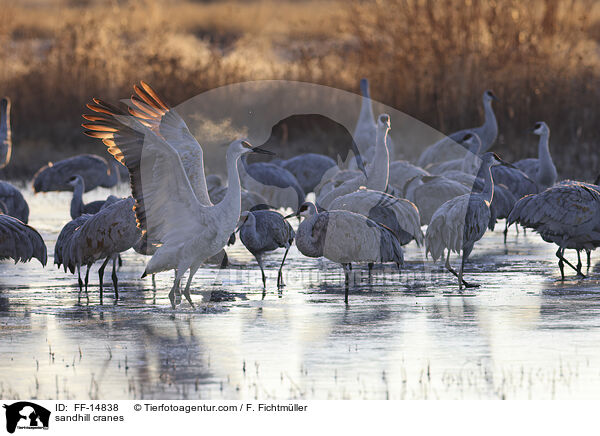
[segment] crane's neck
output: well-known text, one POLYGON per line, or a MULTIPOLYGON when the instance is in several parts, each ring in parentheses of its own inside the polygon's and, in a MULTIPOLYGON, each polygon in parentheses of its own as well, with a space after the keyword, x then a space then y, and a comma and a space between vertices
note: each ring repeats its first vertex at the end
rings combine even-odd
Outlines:
POLYGON ((374 116, 372 104, 372 100, 370 99, 370 95, 368 85, 364 85, 366 86, 361 86, 362 94, 361 110, 360 111, 358 123, 369 123, 374 124, 374 116))
POLYGON ((366 187, 370 189, 381 191, 386 191, 389 177, 389 152, 387 146, 387 141, 389 129, 380 127, 377 130, 375 154, 372 161, 367 165, 366 172, 367 180, 366 187))
POLYGON ((486 152, 492 146, 496 139, 498 134, 498 126, 495 114, 490 100, 485 100, 484 103, 484 123, 481 127, 481 134, 479 135, 482 141, 482 148, 481 153, 486 152))
POLYGON ((215 206, 220 212, 224 220, 231 225, 231 230, 229 234, 234 230, 239 219, 241 211, 241 187, 238 169, 238 161, 240 157, 240 154, 230 150, 228 150, 226 158, 227 165, 228 185, 226 193, 223 199, 215 206))
POLYGON ((10 115, 10 104, 7 100, 3 100, 0 104, 0 142, 7 141, 11 140, 10 115))
POLYGON ((316 212, 316 209, 310 208, 310 215, 302 221, 298 227, 296 238, 296 244, 301 253, 310 257, 318 257, 323 256, 323 235, 314 235, 313 228, 319 216, 316 212))
POLYGON ((470 147, 463 160, 461 166, 461 171, 468 174, 475 174, 480 166, 480 156, 479 158, 480 143, 474 142, 470 147))
POLYGON ((557 173, 555 165, 553 163, 549 148, 549 132, 545 132, 540 135, 540 139, 538 145, 538 151, 539 167, 537 184, 547 187, 553 185, 557 177, 557 173))
POLYGON ((484 185, 483 189, 481 193, 482 198, 487 202, 488 206, 491 204, 493 198, 494 190, 494 184, 492 174, 492 169, 490 164, 487 164, 484 171, 484 185))
POLYGON ((197 197, 202 203, 206 203, 206 205, 211 205, 210 198, 208 191, 204 167, 203 158, 203 153, 200 149, 200 155, 197 168, 197 173, 192 176, 196 180, 189 180, 193 183, 192 186, 197 197))
POLYGON ((71 202, 70 210, 71 218, 74 219, 83 214, 83 201, 82 197, 84 190, 84 183, 83 179, 78 179, 78 183, 74 186, 73 195, 71 202))

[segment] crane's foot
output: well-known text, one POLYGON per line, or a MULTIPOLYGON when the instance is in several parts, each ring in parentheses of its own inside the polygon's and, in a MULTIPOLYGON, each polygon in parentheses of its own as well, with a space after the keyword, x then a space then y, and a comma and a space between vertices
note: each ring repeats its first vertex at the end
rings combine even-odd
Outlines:
POLYGON ((463 284, 465 287, 466 288, 477 288, 481 286, 478 284, 471 283, 467 283, 467 282, 463 280, 463 284))
POLYGON ((281 271, 278 275, 277 286, 279 288, 285 287, 285 285, 281 271))

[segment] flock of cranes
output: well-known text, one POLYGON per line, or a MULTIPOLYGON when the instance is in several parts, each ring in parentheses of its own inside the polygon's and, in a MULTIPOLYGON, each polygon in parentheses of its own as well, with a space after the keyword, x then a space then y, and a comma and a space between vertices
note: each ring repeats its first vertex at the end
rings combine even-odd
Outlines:
MULTIPOLYGON (((340 168, 332 158, 318 153, 307 153, 285 160, 274 158, 269 162, 248 163, 247 154, 275 154, 241 139, 231 142, 226 153, 226 183, 216 174, 205 176, 203 150, 183 120, 146 82, 134 86, 134 95, 117 106, 95 98, 87 107, 91 112, 83 115, 85 134, 101 140, 114 159, 108 161, 96 155, 80 155, 40 168, 33 180, 34 192, 73 191, 70 211, 72 220, 63 227, 54 246, 54 264, 78 275, 79 288, 87 290, 91 265, 100 260, 99 279, 101 301, 105 268, 112 260, 112 279, 115 295, 118 299, 118 268, 121 252, 131 249, 150 257, 142 276, 174 270, 174 281, 168 296, 174 309, 183 296, 193 306, 189 290, 195 273, 206 260, 220 255, 224 267, 228 266, 224 248, 235 240, 235 233, 257 260, 266 289, 263 255, 279 248, 286 249, 278 271, 277 287, 284 286, 282 268, 293 242, 304 256, 328 259, 343 266, 347 302, 352 263, 367 263, 370 273, 374 263, 394 263, 400 270, 404 262, 403 247, 413 241, 435 260, 445 259, 445 267, 457 277, 459 288, 476 286, 464 280, 465 264, 475 245, 501 218, 506 220, 504 236, 513 222, 534 230, 546 241, 555 244, 562 279, 565 263, 583 277, 580 253, 585 249, 589 266, 591 252, 600 245, 600 186, 571 180, 557 182, 557 171, 549 150, 549 127, 543 122, 537 122, 531 132, 539 136, 538 156, 509 164, 490 151, 499 133, 492 103, 498 99, 490 90, 483 92, 484 122, 481 126, 457 131, 425 149, 415 163, 394 159, 395 149, 390 134, 393 122, 388 114, 374 116, 367 79, 360 80, 363 99, 354 134, 354 150, 359 152, 346 168, 340 168), (122 199, 111 195, 105 200, 84 204, 82 194, 99 186, 112 187, 125 175, 129 178, 132 196, 122 199), (563 257, 566 249, 576 249, 579 261, 575 267, 563 257), (462 256, 458 273, 451 265, 450 258, 452 251, 462 256), (295 216, 301 221, 295 232, 288 220, 295 216), (290 207, 294 212, 285 217, 276 210, 290 207), (186 286, 180 291, 180 282, 188 271, 186 286), (316 202, 306 201, 308 193, 314 193, 316 202), (82 280, 81 267, 87 268, 82 280)), ((27 225, 29 209, 20 191, 7 182, 0 182, 0 257, 24 262, 36 258, 45 266, 47 258, 46 247, 38 231, 27 225)), ((0 101, 0 161, 5 167, 11 155, 10 100, 0 101)))

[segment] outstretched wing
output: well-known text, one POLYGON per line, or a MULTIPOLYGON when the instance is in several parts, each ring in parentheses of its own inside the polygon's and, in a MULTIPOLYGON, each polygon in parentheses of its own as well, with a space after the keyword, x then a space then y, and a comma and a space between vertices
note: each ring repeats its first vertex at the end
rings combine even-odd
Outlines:
POLYGON ((199 211, 202 207, 191 186, 179 154, 164 138, 138 120, 120 109, 95 98, 93 104, 87 104, 88 108, 101 115, 83 115, 94 124, 84 123, 83 126, 91 130, 84 132, 89 136, 102 139, 111 154, 129 169, 133 197, 135 201, 134 209, 138 226, 145 232, 148 240, 177 245, 189 239, 190 232, 196 233, 199 211))
POLYGON ((175 110, 165 103, 147 83, 141 81, 140 86, 134 85, 135 94, 128 100, 124 101, 128 106, 129 113, 160 136, 174 148, 179 155, 190 183, 199 202, 204 205, 212 205, 207 189, 203 161, 203 151, 200 145, 190 131, 184 120, 175 110))

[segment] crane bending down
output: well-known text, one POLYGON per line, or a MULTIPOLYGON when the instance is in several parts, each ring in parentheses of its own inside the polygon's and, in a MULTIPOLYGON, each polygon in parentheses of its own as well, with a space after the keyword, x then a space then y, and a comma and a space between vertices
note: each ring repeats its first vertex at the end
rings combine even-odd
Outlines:
POLYGON ((434 261, 443 256, 443 252, 447 249, 446 268, 458 278, 459 289, 462 289, 463 283, 467 287, 474 287, 463 279, 464 265, 470 254, 476 242, 482 238, 490 221, 490 206, 494 192, 494 185, 491 171, 491 167, 503 163, 495 154, 487 152, 482 156, 485 178, 484 188, 481 192, 462 195, 445 202, 433 215, 426 233, 426 252, 431 253, 434 261), (451 252, 462 253, 461 266, 458 273, 451 268, 449 260, 451 252))
POLYGON ((41 235, 32 227, 11 216, 0 214, 0 260, 11 258, 16 262, 27 262, 34 258, 38 259, 44 267, 47 261, 47 251, 46 246, 41 235))
POLYGON ((240 238, 244 246, 253 254, 257 261, 261 270, 263 285, 266 289, 266 277, 264 271, 263 261, 262 257, 264 253, 275 250, 278 248, 285 248, 285 252, 278 272, 277 287, 284 286, 282 272, 283 266, 289 250, 294 239, 295 233, 290 224, 286 221, 282 215, 275 211, 271 210, 255 210, 242 212, 239 226, 240 238))
POLYGON ((237 162, 242 155, 251 152, 273 155, 272 152, 252 147, 247 141, 237 140, 231 143, 227 151, 228 190, 223 200, 215 206, 210 203, 203 168, 196 166, 202 163, 202 151, 182 119, 157 96, 151 88, 142 83, 145 93, 139 92, 140 99, 132 97, 131 117, 121 109, 97 99, 87 107, 101 115, 89 115, 84 118, 94 122, 83 124, 88 130, 87 134, 102 139, 111 154, 128 168, 135 202, 134 210, 138 224, 146 237, 161 244, 151 258, 143 275, 175 269, 175 280, 169 296, 173 308, 181 279, 186 271, 191 270, 183 294, 193 308, 189 290, 192 279, 200 264, 223 249, 239 220, 241 204, 241 191, 237 162), (160 114, 148 121, 149 113, 160 114))
POLYGON ((39 169, 34 176, 33 187, 35 193, 41 192, 58 191, 71 191, 73 188, 68 182, 72 177, 79 174, 83 177, 85 184, 85 192, 91 191, 99 186, 109 188, 118 184, 120 180, 118 163, 111 159, 108 161, 100 156, 92 154, 84 154, 75 156, 53 163, 49 163, 45 166, 39 169))
POLYGON ((556 254, 561 275, 564 280, 564 267, 565 263, 575 270, 579 275, 585 277, 581 271, 580 250, 585 249, 588 253, 600 245, 600 192, 595 185, 571 181, 564 181, 538 194, 529 195, 520 199, 515 205, 508 218, 509 225, 516 221, 524 227, 532 228, 547 242, 559 245, 556 254), (575 249, 578 253, 578 266, 574 266, 564 258, 564 249, 575 249))
POLYGON ((349 276, 352 262, 395 262, 399 268, 404 264, 404 254, 400 242, 391 230, 362 215, 352 212, 340 210, 326 211, 318 213, 315 204, 306 201, 300 207, 297 212, 286 217, 301 216, 306 218, 299 226, 296 235, 296 245, 301 253, 308 257, 324 257, 334 262, 342 264, 345 275, 345 301, 348 302, 349 276))
POLYGON ((19 190, 14 186, 8 182, 4 181, 0 181, 0 200, 6 207, 6 214, 14 217, 26 224, 28 223, 29 213, 29 207, 27 202, 19 190))

